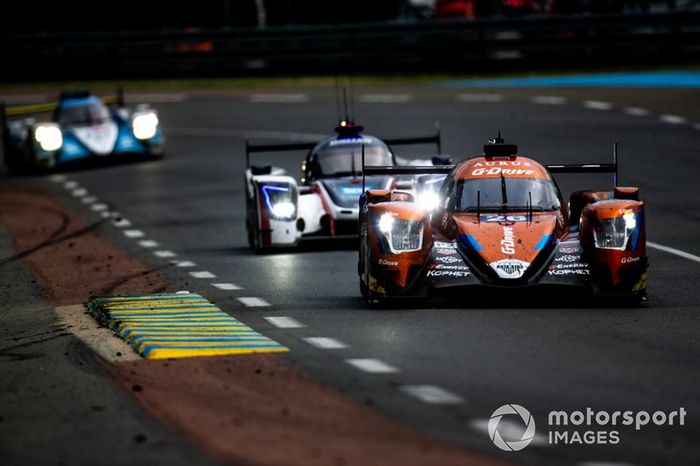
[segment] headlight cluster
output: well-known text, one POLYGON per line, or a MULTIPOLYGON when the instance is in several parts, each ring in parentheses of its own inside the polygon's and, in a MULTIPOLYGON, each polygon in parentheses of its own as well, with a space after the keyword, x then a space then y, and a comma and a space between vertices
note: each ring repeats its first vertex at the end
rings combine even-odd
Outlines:
POLYGON ((135 113, 132 120, 132 125, 134 136, 140 140, 145 140, 153 138, 156 134, 159 122, 156 112, 152 110, 135 113))
POLYGON ((379 217, 377 225, 381 235, 381 239, 392 253, 397 253, 421 250, 423 237, 422 233, 423 227, 423 222, 398 219, 394 217, 391 213, 385 213, 379 217))
POLYGON ((631 237, 636 234, 637 226, 636 216, 633 212, 629 212, 620 217, 604 219, 597 219, 594 227, 593 234, 594 242, 595 246, 602 249, 625 250, 631 237))
POLYGON ((278 220, 288 220, 293 219, 296 215, 296 207, 294 201, 295 192, 290 187, 275 185, 263 185, 261 189, 264 201, 271 218, 278 220))
POLYGON ((34 131, 34 137, 39 144, 42 150, 49 152, 55 151, 61 148, 63 141, 62 133, 60 128, 58 125, 49 123, 50 124, 42 124, 37 126, 34 131))

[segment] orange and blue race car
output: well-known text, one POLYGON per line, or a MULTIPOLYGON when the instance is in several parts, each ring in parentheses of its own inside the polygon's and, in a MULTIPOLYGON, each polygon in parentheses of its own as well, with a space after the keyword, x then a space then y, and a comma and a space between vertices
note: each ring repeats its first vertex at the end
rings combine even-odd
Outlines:
POLYGON ((484 146, 484 155, 464 160, 455 165, 440 167, 363 167, 364 176, 411 174, 415 176, 443 174, 445 178, 440 186, 438 207, 432 213, 414 202, 409 192, 366 189, 360 199, 360 242, 358 270, 362 295, 371 303, 406 296, 450 295, 473 288, 487 288, 512 291, 533 288, 580 289, 597 296, 610 296, 636 302, 644 298, 647 282, 647 266, 644 203, 639 201, 639 188, 617 186, 617 149, 612 164, 544 165, 518 154, 517 145, 505 144, 500 136, 484 146), (571 194, 568 207, 551 173, 614 173, 614 189, 610 191, 577 191, 571 194))

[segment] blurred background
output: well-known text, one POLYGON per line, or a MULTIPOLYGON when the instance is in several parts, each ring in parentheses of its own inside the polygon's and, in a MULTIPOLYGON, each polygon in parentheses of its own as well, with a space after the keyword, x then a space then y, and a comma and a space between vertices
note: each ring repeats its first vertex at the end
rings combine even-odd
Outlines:
POLYGON ((1 81, 51 79, 196 77, 252 75, 270 72, 280 75, 367 72, 398 73, 480 73, 489 71, 649 64, 678 64, 696 60, 700 46, 700 0, 355 0, 347 3, 316 0, 204 0, 185 2, 121 0, 107 7, 83 0, 40 1, 12 4, 11 14, 0 14, 0 58, 3 62, 1 81))

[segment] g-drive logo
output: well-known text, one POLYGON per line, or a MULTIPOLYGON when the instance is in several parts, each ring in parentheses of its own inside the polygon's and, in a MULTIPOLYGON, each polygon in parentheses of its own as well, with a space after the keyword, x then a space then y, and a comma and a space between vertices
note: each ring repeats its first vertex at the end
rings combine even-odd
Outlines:
POLYGON ((684 426, 687 412, 684 407, 671 411, 644 411, 620 410, 616 411, 596 410, 588 407, 584 410, 569 411, 557 410, 548 412, 546 430, 547 436, 536 434, 535 420, 527 409, 517 404, 508 404, 500 407, 494 411, 488 423, 488 434, 493 443, 503 451, 518 451, 524 449, 537 437, 538 444, 563 445, 615 445, 622 442, 624 428, 639 431, 648 426, 684 426))

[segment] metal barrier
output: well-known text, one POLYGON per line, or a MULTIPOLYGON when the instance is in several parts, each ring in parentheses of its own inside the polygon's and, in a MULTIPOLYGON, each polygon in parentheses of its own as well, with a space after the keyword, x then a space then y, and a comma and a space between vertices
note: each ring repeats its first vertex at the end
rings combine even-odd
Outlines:
POLYGON ((663 14, 467 21, 461 20, 256 29, 212 30, 194 32, 164 31, 149 33, 95 33, 34 35, 0 34, 0 58, 3 64, 0 80, 179 77, 284 74, 400 72, 476 72, 497 69, 537 69, 626 64, 686 63, 696 61, 700 55, 700 11, 663 14))

